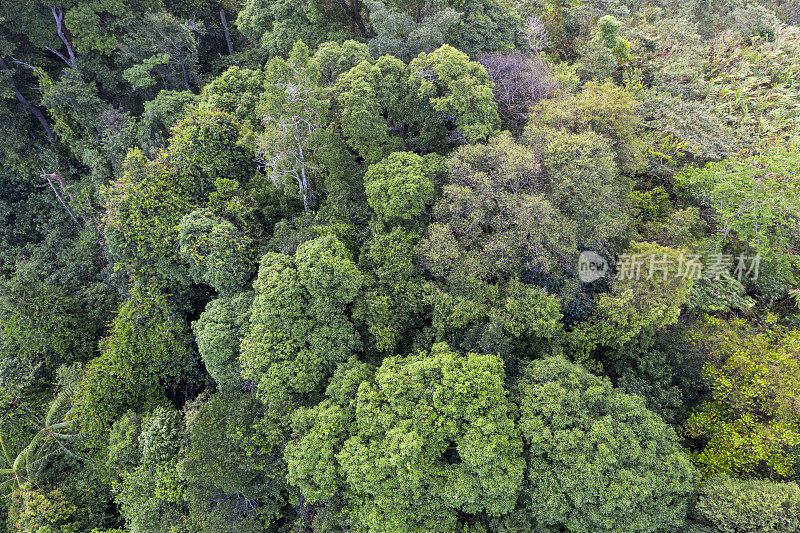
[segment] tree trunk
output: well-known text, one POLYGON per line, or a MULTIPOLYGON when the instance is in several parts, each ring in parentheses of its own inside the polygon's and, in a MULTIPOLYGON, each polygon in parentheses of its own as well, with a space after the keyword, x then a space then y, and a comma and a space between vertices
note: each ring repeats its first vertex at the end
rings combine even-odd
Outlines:
POLYGON ((7 65, 2 57, 0 57, 0 68, 6 71, 6 75, 12 89, 17 99, 26 109, 30 113, 35 116, 40 123, 50 139, 54 139, 55 137, 54 133, 41 110, 37 107, 29 103, 17 86, 13 77, 10 73, 7 65))
POLYGON ((51 11, 56 21, 57 34, 67 49, 69 60, 61 53, 48 47, 46 48, 54 53, 64 61, 71 67, 74 67, 75 63, 75 55, 71 44, 64 33, 63 22, 64 14, 62 8, 56 8, 55 6, 51 6, 51 11))
POLYGON ((53 184, 51 180, 52 174, 48 174, 42 173, 42 177, 46 179, 48 183, 51 187, 59 201, 66 210, 69 215, 79 228, 83 229, 83 227, 65 201, 53 184))
POLYGON ((308 183, 308 179, 305 168, 305 157, 302 140, 302 134, 295 123, 294 136, 297 143, 298 151, 298 160, 300 167, 300 172, 296 174, 304 206, 304 212, 307 213, 311 210, 311 201, 308 183))
POLYGON ((359 0, 336 0, 338 4, 344 10, 346 14, 354 23, 359 33, 359 36, 365 38, 371 38, 376 37, 374 33, 365 23, 361 14, 361 10, 359 0))
POLYGON ((185 61, 179 54, 178 61, 178 62, 182 70, 185 86, 187 91, 191 92, 191 89, 189 85, 188 76, 185 66, 185 61))
POLYGON ((226 16, 224 9, 220 9, 220 17, 224 31, 227 44, 230 56, 234 54, 233 44, 230 35, 229 28, 227 23, 226 16))
POLYGON ((311 201, 309 197, 309 193, 306 181, 305 174, 305 168, 302 169, 303 177, 301 180, 301 185, 300 185, 303 204, 305 213, 309 213, 311 206, 311 201))
MULTIPOLYGON (((300 175, 298 181, 298 183, 303 201, 304 211, 306 213, 310 212, 311 206, 311 202, 310 193, 308 185, 308 179, 306 175, 305 167, 305 163, 301 161, 300 166, 300 175)), ((301 159, 303 156, 302 147, 300 147, 300 153, 301 159)))

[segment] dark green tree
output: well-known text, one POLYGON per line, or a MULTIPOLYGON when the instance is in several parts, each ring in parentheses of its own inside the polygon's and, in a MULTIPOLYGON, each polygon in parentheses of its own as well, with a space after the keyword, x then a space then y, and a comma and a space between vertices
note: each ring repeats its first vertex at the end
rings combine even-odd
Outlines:
POLYGON ((242 381, 238 358, 242 339, 246 336, 249 330, 250 309, 253 299, 253 291, 244 291, 227 298, 219 298, 209 302, 197 320, 191 323, 199 353, 207 371, 219 387, 223 389, 237 385, 242 381))
POLYGON ((528 271, 544 274, 556 274, 572 266, 577 253, 575 245, 575 223, 567 218, 546 198, 542 165, 535 152, 514 142, 510 135, 502 135, 483 145, 465 146, 456 151, 447 162, 448 180, 442 191, 442 197, 434 208, 434 223, 429 227, 427 239, 422 244, 423 262, 433 275, 447 280, 451 286, 463 289, 516 276, 528 271))
POLYGON ((642 399, 619 392, 610 383, 561 358, 548 358, 532 362, 519 383, 520 432, 525 441, 528 466, 526 477, 528 482, 523 497, 535 522, 543 526, 562 526, 571 530, 604 532, 669 531, 677 529, 685 520, 690 496, 694 492, 695 470, 680 446, 675 432, 655 414, 647 410, 642 399))
POLYGON ((178 228, 178 242, 181 255, 189 264, 189 274, 195 283, 208 283, 223 297, 229 297, 238 292, 251 277, 254 262, 252 240, 228 221, 217 216, 210 209, 197 209, 183 217, 178 228))
POLYGON ((138 435, 133 439, 135 432, 130 432, 130 419, 136 416, 129 412, 112 430, 112 441, 128 450, 137 449, 138 461, 134 468, 121 470, 117 490, 116 500, 125 519, 126 529, 135 532, 167 533, 184 523, 187 517, 187 509, 184 501, 185 485, 176 468, 181 445, 185 432, 181 411, 157 407, 150 415, 143 418, 138 435))
POLYGON ((111 334, 103 343, 102 354, 88 363, 85 375, 77 387, 75 400, 76 408, 75 415, 87 437, 89 445, 101 443, 105 437, 104 433, 118 417, 128 409, 137 409, 162 402, 166 393, 177 388, 181 382, 196 376, 196 356, 192 351, 188 324, 162 294, 152 288, 136 287, 121 306, 112 326, 111 334))
POLYGON ((202 533, 221 533, 232 530, 247 532, 273 531, 293 513, 288 506, 292 493, 283 478, 285 467, 280 454, 281 449, 278 443, 267 440, 255 427, 264 409, 253 393, 230 390, 216 394, 188 418, 188 443, 176 468, 186 482, 186 496, 192 522, 202 533))

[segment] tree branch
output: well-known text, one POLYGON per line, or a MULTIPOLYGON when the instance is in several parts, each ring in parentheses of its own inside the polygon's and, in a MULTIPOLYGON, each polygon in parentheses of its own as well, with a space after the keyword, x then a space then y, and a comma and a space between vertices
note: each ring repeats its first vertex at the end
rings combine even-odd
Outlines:
POLYGON ((52 48, 46 45, 45 49, 53 53, 71 67, 72 67, 72 65, 68 59, 59 51, 52 48))
POLYGON ((335 0, 338 5, 343 9, 345 13, 354 23, 361 37, 366 38, 372 38, 376 36, 370 27, 369 29, 366 25, 361 14, 361 8, 360 10, 359 0, 335 0))
POLYGON ((54 175, 50 174, 47 174, 42 171, 41 177, 45 178, 53 190, 55 194, 59 201, 66 210, 72 219, 81 230, 83 227, 78 220, 72 211, 63 199, 63 198, 53 184, 51 178, 54 175))
POLYGON ((62 8, 56 8, 55 6, 51 6, 51 10, 56 22, 57 34, 68 50, 69 60, 62 54, 48 47, 46 48, 53 52, 66 62, 70 67, 74 67, 75 61, 75 55, 72 47, 63 30, 63 23, 64 13, 62 8))
POLYGON ((31 105, 21 92, 9 70, 9 68, 2 57, 0 55, 0 68, 6 71, 6 75, 12 89, 17 99, 31 114, 35 116, 40 123, 50 139, 54 139, 55 137, 54 133, 41 110, 38 107, 31 105))

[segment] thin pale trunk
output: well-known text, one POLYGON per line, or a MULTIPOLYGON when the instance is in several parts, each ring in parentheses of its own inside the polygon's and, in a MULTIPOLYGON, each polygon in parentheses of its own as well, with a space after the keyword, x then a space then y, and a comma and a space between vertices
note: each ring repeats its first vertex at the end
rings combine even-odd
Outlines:
POLYGON ((307 213, 310 211, 310 199, 308 193, 307 180, 305 174, 305 166, 301 164, 301 174, 302 174, 300 186, 301 189, 304 208, 304 212, 307 213))
POLYGON ((310 201, 308 187, 308 183, 305 169, 305 165, 302 161, 303 153, 300 147, 301 164, 300 162, 300 176, 298 185, 300 189, 303 200, 304 210, 307 214, 310 210, 310 201))
POLYGON ((184 60, 181 58, 179 58, 179 63, 181 67, 183 75, 185 86, 187 91, 191 92, 191 89, 188 82, 188 77, 187 72, 185 68, 184 60))
POLYGON ((71 67, 74 65, 60 52, 50 47, 45 47, 45 49, 46 49, 54 54, 62 60, 69 66, 71 67))
POLYGON ((81 230, 83 227, 75 216, 72 211, 64 201, 62 197, 54 186, 50 178, 43 174, 43 175, 50 185, 59 201, 66 210, 72 219, 78 226, 81 230))
POLYGON ((234 54, 234 51, 232 42, 226 17, 225 10, 220 8, 220 17, 224 31, 225 36, 230 56, 234 54))
MULTIPOLYGON (((46 174, 43 171, 42 174, 46 179, 55 178, 59 183, 61 189, 69 198, 73 204, 79 204, 72 195, 67 187, 65 179, 58 173, 46 174)), ((88 225, 88 221, 86 217, 81 213, 81 218, 83 219, 84 225, 88 225)))
POLYGON ((307 214, 310 210, 310 201, 308 189, 308 182, 305 169, 305 163, 304 152, 302 144, 299 140, 301 136, 296 124, 295 126, 295 139, 297 139, 298 151, 300 166, 300 174, 298 178, 298 182, 303 200, 304 210, 307 214))
POLYGON ((55 19, 56 23, 57 34, 67 49, 69 60, 64 55, 57 51, 48 47, 46 48, 54 53, 67 63, 70 67, 74 67, 75 63, 75 55, 72 47, 63 30, 63 22, 64 14, 62 8, 56 8, 55 6, 51 6, 51 11, 55 19))
POLYGON ((0 68, 6 71, 6 75, 12 90, 12 91, 19 102, 40 122, 48 137, 52 139, 55 138, 54 132, 39 108, 29 103, 19 89, 13 77, 10 73, 7 65, 1 56, 0 59, 0 68))

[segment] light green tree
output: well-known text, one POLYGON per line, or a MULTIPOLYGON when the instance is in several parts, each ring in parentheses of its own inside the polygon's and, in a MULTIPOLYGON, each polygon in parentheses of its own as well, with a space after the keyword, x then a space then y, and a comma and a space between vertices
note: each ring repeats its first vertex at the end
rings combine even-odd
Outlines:
POLYGON ((236 66, 232 66, 204 86, 201 91, 198 100, 198 106, 209 110, 216 109, 228 112, 238 121, 258 122, 256 108, 261 96, 265 89, 265 73, 259 69, 240 68, 236 66))
POLYGON ((433 198, 434 187, 430 177, 431 170, 421 156, 407 152, 393 152, 386 158, 370 166, 365 173, 364 179, 368 202, 380 219, 388 222, 394 219, 407 220, 419 217, 433 198))
POLYGON ((689 437, 703 443, 691 457, 705 475, 725 474, 735 476, 758 476, 775 478, 789 478, 796 475, 798 462, 797 448, 800 444, 800 413, 792 401, 800 392, 800 361, 796 355, 800 336, 794 331, 786 332, 776 324, 772 325, 773 330, 765 333, 750 331, 745 324, 735 321, 731 323, 715 318, 707 318, 707 324, 697 332, 705 332, 704 339, 711 349, 710 359, 703 370, 703 378, 711 393, 710 400, 701 404, 685 424, 684 433, 689 437))
POLYGON ((353 320, 358 325, 368 351, 372 349, 383 354, 390 354, 396 351, 399 343, 408 337, 410 328, 422 321, 424 301, 424 279, 416 257, 419 235, 395 227, 391 232, 376 235, 366 244, 359 257, 359 266, 364 274, 364 286, 353 307, 353 320))
POLYGON ((338 77, 335 87, 336 104, 341 110, 338 115, 338 120, 349 145, 368 163, 375 163, 394 151, 412 151, 422 154, 445 150, 448 146, 446 121, 444 115, 433 107, 429 97, 419 91, 410 79, 410 70, 407 64, 391 55, 385 55, 374 61, 362 61, 338 77))
POLYGON ((136 433, 127 431, 136 427, 137 423, 130 424, 126 419, 136 418, 130 411, 112 430, 112 441, 128 449, 137 449, 138 460, 132 469, 121 471, 117 489, 116 501, 125 519, 126 528, 133 533, 168 532, 186 520, 188 514, 184 498, 186 487, 176 467, 184 434, 184 426, 181 412, 159 407, 141 420, 140 430, 134 442, 129 439, 136 433))
POLYGON ((691 256, 687 251, 663 247, 653 243, 640 242, 632 244, 618 259, 615 276, 611 283, 611 290, 599 295, 593 315, 573 329, 568 336, 569 352, 571 359, 585 363, 594 357, 594 351, 599 347, 611 348, 612 352, 605 354, 613 358, 616 354, 615 350, 624 350, 627 345, 645 342, 643 337, 651 337, 653 333, 678 322, 682 307, 686 304, 695 277, 703 274, 701 270, 690 270, 691 256))
POLYGON ((286 414, 292 400, 311 400, 314 393, 321 393, 337 364, 347 360, 360 346, 360 339, 346 313, 347 307, 355 298, 361 286, 362 277, 343 244, 334 236, 325 236, 300 244, 294 257, 270 252, 262 258, 258 276, 254 284, 255 294, 251 312, 249 333, 242 342, 240 357, 243 377, 257 381, 260 398, 268 405, 268 416, 286 414))
POLYGON ((422 352, 405 357, 387 357, 371 382, 361 382, 354 402, 324 403, 314 411, 313 418, 297 421, 313 429, 297 446, 291 448, 290 461, 296 461, 293 478, 303 486, 314 487, 313 497, 325 497, 339 478, 344 480, 359 522, 369 531, 453 531, 460 527, 460 513, 501 516, 514 508, 524 472, 522 444, 510 414, 503 383, 504 373, 502 361, 495 356, 472 354, 464 356, 452 352, 446 344, 435 344, 430 353, 422 352), (355 415, 351 436, 341 445, 344 436, 354 403, 355 415), (332 445, 338 465, 329 463, 332 445), (319 465, 320 470, 311 467, 316 461, 319 465))
POLYGON ((747 158, 735 157, 719 162, 709 163, 701 169, 690 167, 678 174, 675 179, 685 187, 704 205, 713 209, 718 215, 715 221, 718 231, 711 243, 717 247, 735 244, 754 250, 768 257, 787 258, 792 243, 797 237, 797 220, 800 215, 796 199, 800 191, 795 180, 790 177, 800 172, 800 152, 795 148, 772 148, 764 153, 747 158))
POLYGON ((87 445, 101 444, 107 436, 106 431, 127 409, 137 409, 159 402, 165 393, 181 379, 187 379, 196 369, 196 357, 192 349, 188 324, 164 296, 152 287, 135 287, 115 317, 109 337, 102 344, 102 354, 88 363, 85 374, 76 388, 75 403, 75 416, 88 439, 87 445))
POLYGON ((312 60, 314 69, 318 72, 323 85, 330 86, 335 84, 339 76, 364 61, 370 59, 369 49, 365 43, 350 39, 341 43, 334 41, 323 42, 314 54, 312 60))
POLYGON ((611 147, 616 155, 615 161, 621 172, 634 173, 642 169, 645 163, 645 146, 640 130, 640 120, 638 116, 638 103, 632 93, 610 81, 601 84, 597 82, 591 81, 584 84, 579 93, 561 99, 545 100, 539 103, 530 115, 531 119, 523 137, 527 143, 536 146, 548 138, 548 130, 564 130, 577 134, 590 130, 608 139, 611 147))
POLYGON ((489 79, 485 68, 477 62, 471 61, 467 55, 448 45, 444 45, 432 52, 419 54, 409 65, 411 72, 409 82, 412 90, 429 99, 433 108, 452 124, 455 136, 468 142, 477 142, 486 140, 499 132, 500 121, 492 90, 493 84, 489 79))

